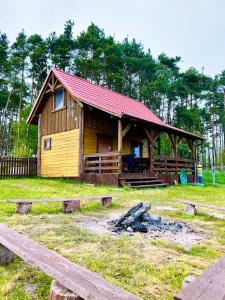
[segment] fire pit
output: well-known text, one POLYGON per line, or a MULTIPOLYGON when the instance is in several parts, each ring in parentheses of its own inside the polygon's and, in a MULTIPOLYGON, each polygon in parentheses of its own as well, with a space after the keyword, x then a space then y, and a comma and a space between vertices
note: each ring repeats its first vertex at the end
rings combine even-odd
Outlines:
POLYGON ((116 232, 122 231, 137 232, 143 232, 145 233, 149 231, 149 229, 156 231, 168 231, 177 232, 182 231, 183 225, 179 223, 175 222, 162 222, 161 217, 152 215, 148 212, 151 208, 151 204, 144 204, 141 202, 133 207, 125 214, 118 219, 116 220, 110 221, 110 223, 115 226, 114 227, 113 231, 116 232))

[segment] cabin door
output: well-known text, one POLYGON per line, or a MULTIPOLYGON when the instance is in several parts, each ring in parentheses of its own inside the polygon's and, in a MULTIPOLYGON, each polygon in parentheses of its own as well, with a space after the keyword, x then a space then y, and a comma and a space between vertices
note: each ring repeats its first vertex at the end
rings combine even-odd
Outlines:
POLYGON ((97 135, 97 153, 102 153, 111 152, 112 150, 113 138, 111 136, 107 135, 99 134, 101 135, 97 135))

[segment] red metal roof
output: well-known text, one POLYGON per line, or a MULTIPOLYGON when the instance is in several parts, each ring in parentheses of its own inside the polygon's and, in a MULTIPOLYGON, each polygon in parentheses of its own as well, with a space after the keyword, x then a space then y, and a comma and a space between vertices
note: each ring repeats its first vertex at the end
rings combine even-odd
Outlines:
MULTIPOLYGON (((70 74, 64 71, 58 69, 52 66, 51 70, 57 78, 71 94, 71 95, 80 99, 80 101, 86 103, 99 109, 120 117, 124 116, 128 116, 149 122, 166 128, 197 137, 197 136, 167 124, 163 121, 141 102, 118 93, 106 88, 99 86, 79 77, 70 74)), ((32 119, 32 111, 30 116, 32 119)), ((198 138, 203 139, 199 137, 198 138)))

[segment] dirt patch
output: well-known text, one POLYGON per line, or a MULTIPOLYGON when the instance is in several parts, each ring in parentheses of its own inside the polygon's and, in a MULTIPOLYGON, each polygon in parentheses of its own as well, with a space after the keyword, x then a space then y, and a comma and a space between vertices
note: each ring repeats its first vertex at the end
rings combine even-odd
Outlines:
MULTIPOLYGON (((117 232, 114 231, 114 226, 109 222, 116 219, 121 215, 116 213, 107 215, 103 218, 95 216, 84 216, 75 218, 74 220, 78 226, 89 231, 94 233, 98 235, 105 235, 117 238, 117 237, 122 236, 127 236, 132 237, 138 235, 143 237, 143 239, 160 240, 164 240, 175 243, 187 249, 189 249, 191 246, 199 244, 202 239, 203 232, 199 231, 194 228, 189 224, 184 222, 179 222, 183 227, 181 231, 174 232, 172 231, 160 231, 150 227, 148 233, 142 233, 125 231, 117 232)), ((163 219, 163 222, 173 222, 174 220, 163 219)))

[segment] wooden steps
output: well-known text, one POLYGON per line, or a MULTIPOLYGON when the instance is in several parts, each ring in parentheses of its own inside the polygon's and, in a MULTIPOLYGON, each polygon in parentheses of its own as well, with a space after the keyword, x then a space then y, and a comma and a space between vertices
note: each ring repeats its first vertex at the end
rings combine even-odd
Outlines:
POLYGON ((146 173, 144 177, 138 176, 138 173, 137 176, 130 176, 130 173, 126 178, 126 174, 123 174, 119 179, 120 185, 124 186, 128 186, 132 188, 147 188, 160 187, 164 187, 168 185, 168 184, 164 182, 160 179, 154 176, 146 176, 146 173))

